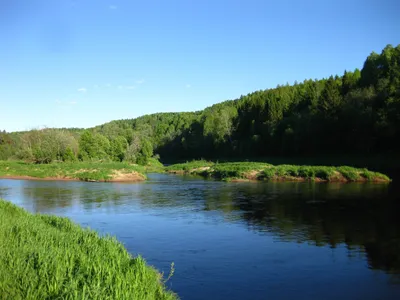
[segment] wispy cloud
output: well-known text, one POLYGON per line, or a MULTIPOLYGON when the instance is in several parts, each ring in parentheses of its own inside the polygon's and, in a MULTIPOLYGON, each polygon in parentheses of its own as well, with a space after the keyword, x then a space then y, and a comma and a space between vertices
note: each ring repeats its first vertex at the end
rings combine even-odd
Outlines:
POLYGON ((110 5, 109 8, 109 9, 114 10, 118 9, 116 8, 118 7, 114 5, 110 5))
POLYGON ((118 87, 119 90, 123 89, 123 87, 124 86, 120 85, 118 87))
POLYGON ((94 87, 92 88, 96 88, 100 87, 96 84, 92 86, 94 87))
POLYGON ((126 89, 131 90, 135 89, 137 87, 135 86, 127 86, 126 89))
POLYGON ((188 89, 191 88, 191 84, 186 84, 186 88, 188 89))
POLYGON ((83 92, 83 93, 87 92, 87 89, 83 87, 81 88, 80 89, 79 87, 78 92, 83 92))
POLYGON ((104 86, 109 87, 113 86, 109 83, 108 83, 104 86))
POLYGON ((143 79, 139 79, 141 80, 136 80, 135 83, 139 85, 144 83, 146 81, 143 79))

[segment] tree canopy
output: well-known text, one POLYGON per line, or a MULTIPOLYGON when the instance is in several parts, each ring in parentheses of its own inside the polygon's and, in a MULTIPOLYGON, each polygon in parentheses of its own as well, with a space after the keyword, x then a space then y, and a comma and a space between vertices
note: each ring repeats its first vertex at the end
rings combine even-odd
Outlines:
POLYGON ((222 102, 197 112, 169 113, 160 113, 144 116, 134 119, 118 120, 85 130, 76 128, 36 130, 20 133, 12 133, 0 132, 0 160, 15 157, 38 162, 78 159, 85 160, 105 160, 126 161, 145 164, 154 153, 160 155, 161 159, 180 159, 273 156, 292 156, 342 154, 359 154, 364 155, 384 153, 393 153, 400 150, 396 141, 400 140, 400 46, 387 45, 380 54, 372 52, 367 58, 361 70, 345 71, 342 76, 333 76, 318 80, 307 79, 302 82, 254 92, 234 100, 222 102))

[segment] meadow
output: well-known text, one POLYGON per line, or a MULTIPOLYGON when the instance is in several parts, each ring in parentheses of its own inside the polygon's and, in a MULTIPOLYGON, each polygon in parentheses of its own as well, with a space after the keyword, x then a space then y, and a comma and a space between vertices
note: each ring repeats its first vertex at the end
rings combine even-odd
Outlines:
POLYGON ((65 162, 45 164, 37 164, 20 161, 0 161, 0 177, 6 178, 39 179, 73 180, 92 181, 141 181, 146 179, 145 172, 164 170, 158 161, 154 160, 147 166, 143 166, 122 162, 103 162, 99 161, 89 162, 65 162))
POLYGON ((318 166, 296 165, 275 165, 259 162, 233 162, 217 163, 202 160, 198 161, 193 161, 185 163, 172 165, 166 168, 167 172, 172 173, 179 173, 197 175, 205 177, 210 177, 227 181, 238 180, 268 180, 277 181, 281 180, 288 181, 297 181, 302 180, 332 182, 362 182, 366 181, 377 182, 387 182, 391 179, 382 173, 374 172, 364 168, 357 168, 346 166, 318 166))

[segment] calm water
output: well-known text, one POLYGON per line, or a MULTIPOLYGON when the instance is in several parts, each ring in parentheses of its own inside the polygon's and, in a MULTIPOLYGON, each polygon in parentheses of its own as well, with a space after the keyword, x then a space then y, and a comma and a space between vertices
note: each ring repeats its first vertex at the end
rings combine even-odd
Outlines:
POLYGON ((400 299, 400 203, 397 196, 400 190, 393 185, 355 184, 267 183, 226 183, 172 175, 152 174, 148 182, 134 184, 0 180, 0 196, 32 211, 66 216, 83 225, 117 236, 132 254, 142 254, 151 265, 168 274, 171 261, 175 263, 176 272, 168 285, 184 299, 400 299))

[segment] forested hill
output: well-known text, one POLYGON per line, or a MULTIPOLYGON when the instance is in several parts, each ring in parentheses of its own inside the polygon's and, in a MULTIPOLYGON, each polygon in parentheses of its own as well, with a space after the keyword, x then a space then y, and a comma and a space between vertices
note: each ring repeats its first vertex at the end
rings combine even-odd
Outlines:
POLYGON ((56 159, 67 160, 78 159, 106 159, 135 161, 143 162, 154 153, 159 154, 162 159, 227 158, 253 158, 267 156, 304 156, 340 154, 355 154, 360 155, 389 154, 399 151, 400 137, 400 44, 396 48, 388 44, 380 54, 373 53, 367 58, 361 70, 347 71, 341 76, 333 76, 319 80, 308 80, 292 85, 283 85, 272 89, 257 91, 235 100, 217 104, 198 112, 178 113, 160 113, 144 116, 134 119, 113 121, 87 130, 60 130, 50 129, 14 134, 0 134, 0 160, 11 157, 46 162, 56 159))

